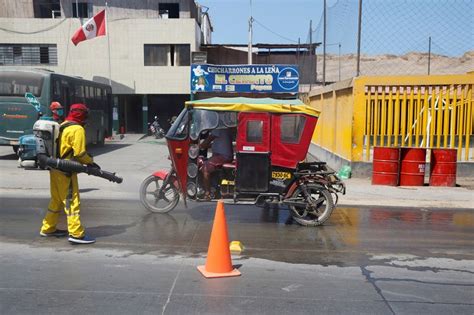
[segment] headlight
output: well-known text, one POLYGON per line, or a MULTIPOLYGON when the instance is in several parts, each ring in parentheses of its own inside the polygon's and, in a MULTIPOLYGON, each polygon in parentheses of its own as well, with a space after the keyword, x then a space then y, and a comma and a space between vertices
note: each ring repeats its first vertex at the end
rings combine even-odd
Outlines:
POLYGON ((197 158, 197 157, 199 154, 199 145, 197 144, 194 144, 190 145, 188 153, 190 158, 193 159, 197 158))
POLYGON ((187 185, 187 192, 188 196, 193 197, 195 196, 197 191, 196 186, 196 184, 192 182, 189 182, 187 185))
POLYGON ((191 163, 189 165, 188 163, 187 174, 190 178, 195 178, 197 176, 198 170, 197 164, 191 163))

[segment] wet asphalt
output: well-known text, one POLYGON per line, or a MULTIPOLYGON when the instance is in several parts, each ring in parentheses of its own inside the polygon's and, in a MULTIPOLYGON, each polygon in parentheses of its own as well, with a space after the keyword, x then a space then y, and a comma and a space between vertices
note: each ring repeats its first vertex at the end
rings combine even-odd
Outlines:
POLYGON ((186 210, 181 202, 170 214, 152 214, 142 208, 137 200, 119 201, 91 199, 82 200, 82 218, 88 234, 97 238, 97 243, 89 246, 72 246, 64 239, 39 237, 37 233, 48 200, 44 198, 34 199, 2 198, 0 214, 0 314, 36 313, 64 313, 81 312, 100 313, 231 314, 282 313, 313 314, 317 313, 438 314, 450 313, 471 314, 474 309, 474 213, 470 210, 443 210, 388 208, 337 208, 326 225, 316 228, 301 227, 293 221, 286 210, 274 208, 268 209, 229 204, 225 206, 229 239, 241 241, 245 247, 242 253, 233 255, 233 263, 242 273, 242 277, 207 280, 195 268, 205 262, 215 207, 213 203, 190 203, 186 210))
MULTIPOLYGON (((48 201, 47 185, 44 172, 15 169, 15 157, 0 154, 0 302, 0 314, 66 314, 77 313, 100 314, 404 314, 474 314, 474 210, 452 209, 370 207, 338 207, 325 225, 317 228, 302 227, 293 222, 287 210, 275 208, 264 209, 246 205, 225 204, 229 240, 242 241, 245 251, 232 254, 233 263, 243 275, 235 278, 205 279, 195 268, 205 263, 216 203, 188 203, 188 210, 180 202, 177 208, 168 214, 153 214, 144 209, 136 197, 139 183, 152 170, 168 164, 163 143, 134 143, 130 142, 97 149, 97 160, 104 168, 120 171, 126 180, 120 186, 87 176, 80 177, 82 220, 89 234, 97 238, 97 244, 85 246, 72 246, 63 238, 41 238, 38 232, 48 201), (142 152, 156 152, 151 159, 142 152)), ((65 227, 65 219, 62 215, 60 227, 65 227)))

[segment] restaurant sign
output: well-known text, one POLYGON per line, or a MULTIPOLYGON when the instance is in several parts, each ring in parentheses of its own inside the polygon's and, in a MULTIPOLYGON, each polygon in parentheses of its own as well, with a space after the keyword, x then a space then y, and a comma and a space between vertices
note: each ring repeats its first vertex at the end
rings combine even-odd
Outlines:
POLYGON ((202 92, 224 92, 247 93, 297 93, 299 85, 299 74, 297 65, 227 65, 191 64, 191 93, 202 92))

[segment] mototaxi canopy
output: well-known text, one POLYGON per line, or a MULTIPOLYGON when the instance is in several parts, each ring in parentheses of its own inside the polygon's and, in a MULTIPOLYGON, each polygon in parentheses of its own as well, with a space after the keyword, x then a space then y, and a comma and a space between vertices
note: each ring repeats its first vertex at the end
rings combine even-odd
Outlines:
POLYGON ((211 98, 199 100, 189 101, 185 103, 185 107, 192 107, 198 109, 221 111, 252 112, 288 113, 295 113, 306 114, 315 117, 319 117, 320 112, 313 108, 304 104, 301 100, 297 99, 285 100, 269 98, 257 98, 235 97, 226 98, 222 97, 215 97, 211 98))

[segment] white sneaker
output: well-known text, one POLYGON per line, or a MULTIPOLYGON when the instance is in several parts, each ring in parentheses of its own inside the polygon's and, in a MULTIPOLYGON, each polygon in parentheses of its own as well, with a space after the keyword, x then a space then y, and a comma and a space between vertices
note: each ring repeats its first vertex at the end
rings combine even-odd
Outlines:
POLYGON ((72 244, 91 244, 96 242, 97 241, 93 238, 89 237, 86 235, 80 238, 78 238, 71 236, 69 236, 68 241, 72 244))

